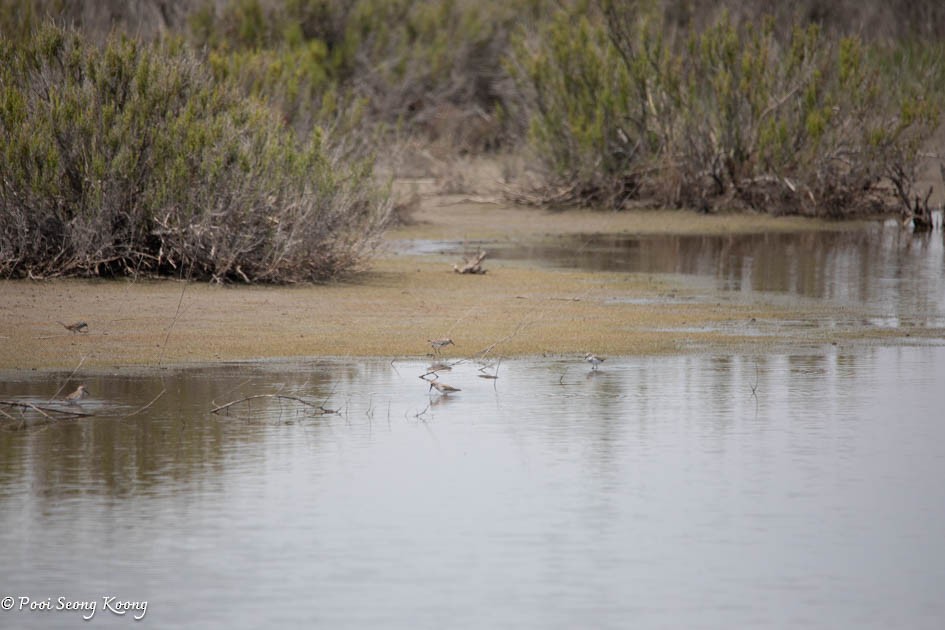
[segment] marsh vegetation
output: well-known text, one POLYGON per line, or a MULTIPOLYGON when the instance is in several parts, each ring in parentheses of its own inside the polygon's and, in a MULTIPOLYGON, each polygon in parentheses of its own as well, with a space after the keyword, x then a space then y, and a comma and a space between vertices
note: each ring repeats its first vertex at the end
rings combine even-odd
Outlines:
POLYGON ((397 175, 418 154, 439 174, 462 155, 519 156, 518 166, 503 173, 506 194, 519 201, 570 206, 736 209, 837 218, 896 213, 919 228, 929 227, 930 191, 920 180, 919 165, 939 158, 927 143, 940 123, 945 11, 937 2, 800 3, 790 12, 757 1, 710 8, 678 1, 429 0, 424 2, 367 0, 179 0, 97 3, 0 0, 0 272, 6 277, 161 275, 217 281, 288 283, 326 280, 360 268, 390 219, 395 201, 378 165, 397 175))

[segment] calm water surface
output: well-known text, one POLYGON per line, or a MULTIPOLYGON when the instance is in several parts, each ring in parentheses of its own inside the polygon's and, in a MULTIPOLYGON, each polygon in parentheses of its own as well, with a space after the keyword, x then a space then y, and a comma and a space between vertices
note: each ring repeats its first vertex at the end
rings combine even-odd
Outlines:
MULTIPOLYGON (((440 378, 464 391, 441 398, 419 379, 426 363, 348 360, 250 364, 146 373, 101 373, 84 378, 94 394, 82 407, 96 417, 0 433, 0 596, 100 601, 89 627, 132 627, 136 621, 100 609, 103 595, 149 602, 142 626, 220 628, 295 627, 354 628, 940 628, 945 614, 945 426, 941 394, 945 378, 945 346, 841 349, 831 346, 790 354, 610 358, 596 374, 575 358, 501 362, 497 380, 482 379, 477 365, 463 362, 440 378), (216 405, 263 393, 297 397, 340 413, 320 416, 291 398, 260 398, 232 407, 229 417, 209 412, 216 405)), ((44 403, 67 375, 7 373, 0 380, 0 399, 44 403)), ((4 628, 72 628, 82 625, 80 611, 20 612, 0 612, 4 628)))
POLYGON ((941 226, 931 233, 915 234, 892 223, 877 222, 867 227, 843 230, 701 236, 703 235, 585 235, 550 238, 540 244, 495 241, 466 243, 444 242, 412 242, 411 251, 444 253, 456 257, 480 248, 487 250, 491 259, 539 261, 559 267, 686 276, 707 280, 712 289, 730 297, 808 299, 839 307, 854 306, 871 314, 867 324, 894 328, 902 325, 945 326, 945 240, 941 226))

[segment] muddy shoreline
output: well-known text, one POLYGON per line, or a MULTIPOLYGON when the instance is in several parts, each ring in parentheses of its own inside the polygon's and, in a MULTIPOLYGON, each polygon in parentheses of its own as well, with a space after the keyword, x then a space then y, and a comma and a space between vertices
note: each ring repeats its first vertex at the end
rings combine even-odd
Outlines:
POLYGON ((525 262, 486 260, 486 275, 458 275, 451 270, 457 260, 439 255, 404 255, 397 245, 406 240, 540 239, 549 235, 573 234, 744 233, 748 232, 857 229, 858 224, 751 215, 705 216, 687 212, 565 213, 506 207, 490 201, 438 197, 426 199, 408 224, 390 231, 384 247, 369 269, 340 283, 291 287, 223 286, 171 281, 103 281, 69 280, 0 282, 0 369, 53 369, 172 366, 226 361, 331 356, 423 357, 432 351, 426 340, 450 335, 456 343, 443 354, 446 358, 584 354, 586 350, 615 356, 716 350, 747 351, 826 344, 913 343, 942 339, 942 331, 930 329, 878 329, 865 327, 801 330, 777 324, 818 317, 824 306, 801 300, 791 304, 745 301, 721 294, 705 300, 705 289, 646 274, 549 269, 525 262), (88 333, 72 333, 56 322, 88 321, 88 333))

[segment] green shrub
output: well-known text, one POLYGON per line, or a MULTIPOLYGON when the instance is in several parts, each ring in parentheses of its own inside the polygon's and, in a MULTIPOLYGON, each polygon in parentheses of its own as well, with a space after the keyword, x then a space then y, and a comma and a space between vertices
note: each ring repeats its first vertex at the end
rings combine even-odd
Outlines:
POLYGON ((385 194, 372 185, 370 161, 342 162, 330 150, 317 126, 307 141, 301 144, 263 105, 243 97, 226 81, 215 81, 182 44, 171 39, 156 48, 115 35, 101 48, 89 45, 75 32, 45 25, 23 44, 0 42, 0 269, 6 276, 95 275, 158 273, 217 280, 291 282, 327 279, 352 268, 363 258, 384 222, 390 205, 385 194))
POLYGON ((715 24, 681 39, 685 44, 672 46, 661 38, 666 29, 659 11, 641 9, 636 3, 603 0, 595 12, 580 4, 562 11, 545 26, 523 34, 514 49, 513 67, 531 116, 530 140, 544 162, 555 190, 571 191, 566 201, 623 206, 632 195, 659 205, 706 207, 716 205, 746 206, 757 210, 838 216, 895 209, 911 190, 920 143, 937 125, 940 107, 935 91, 942 82, 942 47, 920 59, 912 55, 908 60, 853 37, 827 38, 817 26, 797 23, 786 36, 778 36, 771 18, 756 26, 723 15, 715 24))
POLYGON ((344 119, 351 102, 357 102, 364 117, 359 123, 406 127, 410 131, 437 134, 437 115, 444 105, 463 108, 467 117, 495 119, 491 136, 481 140, 481 149, 500 144, 502 127, 507 121, 496 114, 508 106, 507 82, 501 63, 509 30, 531 0, 473 2, 469 0, 296 0, 287 3, 269 0, 236 0, 224 3, 208 3, 190 16, 191 38, 197 49, 208 49, 214 75, 236 80, 247 92, 267 99, 278 107, 288 123, 303 133, 326 116, 344 119))
POLYGON ((623 63, 604 31, 594 24, 584 15, 574 15, 563 11, 542 25, 534 37, 520 37, 514 42, 515 60, 508 68, 525 92, 530 113, 529 135, 535 149, 557 180, 569 183, 580 198, 587 202, 619 204, 622 198, 636 193, 638 182, 632 171, 646 154, 639 126, 631 124, 632 92, 632 69, 623 63))

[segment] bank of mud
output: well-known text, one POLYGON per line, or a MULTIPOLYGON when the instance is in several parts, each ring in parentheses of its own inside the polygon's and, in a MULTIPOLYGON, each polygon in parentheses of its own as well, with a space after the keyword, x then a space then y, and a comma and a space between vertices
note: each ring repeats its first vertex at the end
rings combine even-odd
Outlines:
MULTIPOLYGON (((439 198, 426 201, 410 223, 391 231, 386 245, 369 270, 338 283, 289 287, 226 286, 170 281, 100 281, 68 280, 0 282, 0 369, 150 366, 288 357, 331 356, 419 357, 432 352, 427 339, 449 336, 456 342, 443 353, 446 358, 539 355, 581 355, 585 352, 627 355, 715 350, 764 351, 781 346, 864 343, 914 343, 943 337, 940 329, 893 329, 858 325, 796 326, 789 322, 815 322, 829 316, 828 307, 809 300, 775 302, 740 298, 674 276, 550 269, 523 261, 486 260, 486 275, 462 275, 452 272, 453 259, 439 255, 404 255, 397 245, 405 240, 431 238, 454 240, 501 238, 539 239, 547 235, 574 233, 733 233, 741 231, 856 229, 855 225, 756 216, 706 217, 690 213, 554 213, 461 199, 439 198), (88 333, 72 333, 60 325, 82 320, 88 323, 88 333)), ((862 321, 852 312, 846 321, 862 321)))

